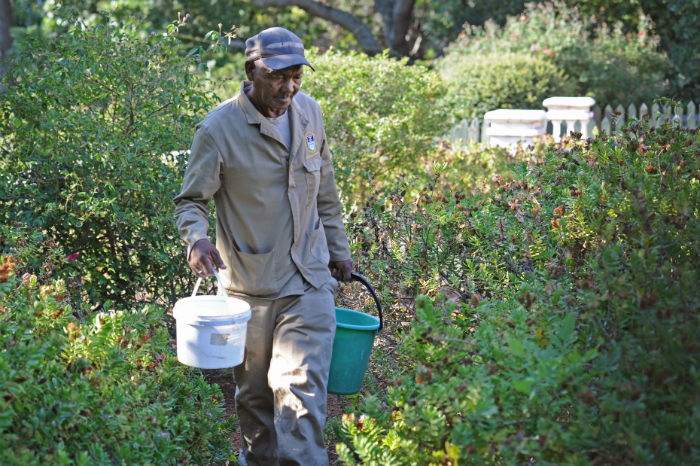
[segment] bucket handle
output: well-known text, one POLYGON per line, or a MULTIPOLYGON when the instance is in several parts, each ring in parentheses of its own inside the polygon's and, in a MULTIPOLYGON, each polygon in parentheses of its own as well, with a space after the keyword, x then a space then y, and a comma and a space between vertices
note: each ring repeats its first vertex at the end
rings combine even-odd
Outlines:
POLYGON ((356 281, 362 284, 369 291, 373 298, 377 307, 378 311, 379 321, 380 321, 378 331, 381 331, 383 328, 383 317, 380 302, 376 293, 372 286, 367 282, 365 278, 358 274, 353 272, 351 275, 351 281, 356 281))
MULTIPOLYGON (((216 268, 213 268, 214 274, 218 283, 217 295, 221 294, 222 296, 227 297, 227 295, 225 292, 225 288, 218 272, 216 268)), ((196 296, 199 288, 202 281, 202 277, 198 277, 192 294, 192 298, 196 296)))

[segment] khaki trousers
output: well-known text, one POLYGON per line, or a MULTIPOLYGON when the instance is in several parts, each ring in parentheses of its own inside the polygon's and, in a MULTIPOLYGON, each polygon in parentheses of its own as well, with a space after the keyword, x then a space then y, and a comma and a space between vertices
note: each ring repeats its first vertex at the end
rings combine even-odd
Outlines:
POLYGON ((311 287, 302 295, 290 296, 274 300, 255 298, 245 298, 253 310, 247 329, 245 361, 233 369, 236 383, 236 407, 241 429, 242 450, 238 460, 241 466, 328 466, 329 463, 323 437, 327 400, 327 385, 336 324, 333 295, 338 286, 336 279, 331 279, 318 289, 311 287))

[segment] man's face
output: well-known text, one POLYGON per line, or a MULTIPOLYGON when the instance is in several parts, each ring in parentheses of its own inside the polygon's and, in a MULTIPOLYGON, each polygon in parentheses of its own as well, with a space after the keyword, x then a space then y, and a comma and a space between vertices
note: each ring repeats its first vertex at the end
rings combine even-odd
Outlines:
POLYGON ((246 73, 249 80, 253 82, 253 99, 256 103, 273 111, 279 111, 283 113, 290 105, 294 96, 297 94, 301 86, 303 73, 302 64, 279 70, 273 70, 266 66, 259 60, 253 62, 246 62, 246 73))

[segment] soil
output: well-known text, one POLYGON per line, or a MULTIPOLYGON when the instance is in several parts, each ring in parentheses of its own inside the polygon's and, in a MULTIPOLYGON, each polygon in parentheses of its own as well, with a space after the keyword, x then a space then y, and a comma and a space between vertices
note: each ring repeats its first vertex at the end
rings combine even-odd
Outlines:
MULTIPOLYGON (((236 385, 232 373, 230 369, 222 370, 201 370, 205 378, 209 384, 218 384, 224 396, 223 404, 228 416, 236 414, 234 397, 236 385)), ((344 412, 344 408, 351 404, 351 400, 339 395, 328 395, 327 404, 327 423, 332 419, 341 417, 344 412)), ((329 439, 326 445, 330 462, 330 466, 340 466, 335 447, 335 439, 329 439)), ((241 450, 240 435, 240 430, 237 430, 231 437, 237 451, 241 450)))

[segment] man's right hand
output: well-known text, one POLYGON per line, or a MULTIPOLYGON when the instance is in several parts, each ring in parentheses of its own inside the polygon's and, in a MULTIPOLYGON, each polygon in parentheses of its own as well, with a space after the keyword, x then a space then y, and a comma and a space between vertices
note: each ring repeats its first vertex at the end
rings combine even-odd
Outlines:
POLYGON ((197 277, 203 278, 213 276, 214 267, 217 269, 226 269, 226 268, 216 247, 207 239, 201 239, 195 243, 191 250, 188 264, 197 277))

